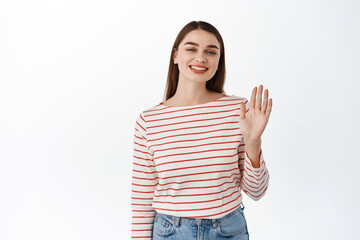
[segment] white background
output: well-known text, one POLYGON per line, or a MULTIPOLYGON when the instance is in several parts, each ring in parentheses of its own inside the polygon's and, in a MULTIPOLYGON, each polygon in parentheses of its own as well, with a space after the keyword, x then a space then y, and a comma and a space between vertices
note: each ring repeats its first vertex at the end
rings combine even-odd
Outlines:
POLYGON ((7 240, 114 240, 130 238, 131 211, 130 196, 134 124, 139 112, 163 101, 171 47, 177 34, 184 25, 193 20, 204 20, 214 25, 222 34, 225 44, 227 75, 225 89, 226 94, 249 97, 253 87, 263 84, 273 99, 273 110, 262 138, 264 158, 270 173, 269 189, 260 202, 244 197, 245 213, 251 240, 308 239, 360 239, 359 139, 360 104, 360 2, 353 0, 302 1, 286 0, 260 1, 117 1, 84 0, 40 1, 0 0, 0 240, 7 240))

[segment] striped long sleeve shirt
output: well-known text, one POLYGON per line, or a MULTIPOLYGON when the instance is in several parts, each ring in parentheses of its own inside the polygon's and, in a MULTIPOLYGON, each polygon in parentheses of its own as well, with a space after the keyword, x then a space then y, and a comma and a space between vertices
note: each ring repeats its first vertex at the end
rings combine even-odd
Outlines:
POLYGON ((186 106, 167 106, 160 103, 141 112, 135 123, 132 180, 132 227, 131 231, 132 239, 151 239, 155 211, 162 213, 182 217, 216 219, 224 216, 237 208, 242 202, 242 191, 254 200, 259 200, 266 192, 269 180, 269 175, 261 149, 260 156, 260 167, 254 168, 245 150, 245 146, 239 125, 240 103, 244 101, 247 111, 250 105, 246 98, 230 95, 224 96, 208 103, 186 106))

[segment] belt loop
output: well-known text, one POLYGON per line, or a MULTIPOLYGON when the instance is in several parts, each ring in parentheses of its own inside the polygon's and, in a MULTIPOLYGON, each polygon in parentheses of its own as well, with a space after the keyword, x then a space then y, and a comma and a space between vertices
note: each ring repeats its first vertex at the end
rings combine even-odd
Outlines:
POLYGON ((216 219, 212 219, 212 222, 213 228, 216 228, 218 224, 218 220, 216 219))
POLYGON ((245 207, 244 206, 242 202, 241 202, 240 206, 243 211, 245 207))
POLYGON ((182 217, 175 217, 173 221, 174 221, 174 225, 176 226, 177 229, 179 227, 180 219, 182 217))

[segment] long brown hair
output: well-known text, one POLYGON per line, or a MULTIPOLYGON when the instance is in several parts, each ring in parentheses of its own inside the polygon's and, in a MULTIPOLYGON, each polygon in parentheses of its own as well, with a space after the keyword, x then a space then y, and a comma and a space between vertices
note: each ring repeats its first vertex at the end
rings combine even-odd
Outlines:
POLYGON ((206 82, 206 88, 213 91, 221 93, 225 93, 223 88, 225 81, 225 71, 226 73, 225 64, 225 52, 223 40, 218 30, 214 26, 209 23, 202 21, 191 21, 182 28, 178 34, 173 45, 171 54, 170 58, 169 67, 165 93, 166 91, 165 100, 171 98, 175 94, 177 87, 178 83, 179 73, 178 67, 174 63, 174 56, 175 50, 177 50, 180 43, 182 41, 186 34, 193 30, 199 29, 204 30, 211 33, 215 35, 217 39, 220 44, 220 57, 219 62, 218 69, 215 74, 211 79, 206 82))

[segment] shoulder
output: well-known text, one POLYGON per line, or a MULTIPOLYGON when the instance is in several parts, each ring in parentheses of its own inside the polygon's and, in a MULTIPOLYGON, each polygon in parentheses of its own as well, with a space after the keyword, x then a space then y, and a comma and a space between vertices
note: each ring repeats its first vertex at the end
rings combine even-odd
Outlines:
POLYGON ((151 115, 157 111, 157 106, 159 106, 159 104, 155 105, 150 107, 148 107, 144 109, 139 112, 138 112, 136 120, 136 122, 141 123, 144 125, 146 124, 148 117, 148 115, 151 115))
POLYGON ((228 96, 227 100, 230 100, 236 102, 234 103, 241 105, 239 104, 244 103, 247 110, 248 108, 249 110, 250 103, 249 105, 249 100, 245 97, 244 96, 232 95, 227 94, 227 98, 228 96))
POLYGON ((239 103, 248 101, 249 100, 245 97, 240 96, 236 95, 234 95, 226 94, 227 98, 235 101, 238 101, 239 103))

